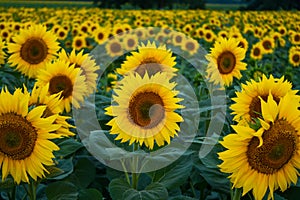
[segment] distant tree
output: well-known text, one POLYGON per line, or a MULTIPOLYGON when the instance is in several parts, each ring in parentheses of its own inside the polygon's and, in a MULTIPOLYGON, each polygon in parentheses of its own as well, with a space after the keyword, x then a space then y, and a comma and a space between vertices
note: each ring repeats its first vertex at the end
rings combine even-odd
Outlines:
POLYGON ((290 10, 295 9, 299 10, 300 8, 299 0, 252 0, 246 8, 246 10, 279 10, 281 9, 286 10, 290 10))

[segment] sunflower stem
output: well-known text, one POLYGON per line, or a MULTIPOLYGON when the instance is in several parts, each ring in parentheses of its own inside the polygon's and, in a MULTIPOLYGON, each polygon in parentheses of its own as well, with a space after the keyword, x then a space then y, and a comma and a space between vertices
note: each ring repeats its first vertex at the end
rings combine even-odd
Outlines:
MULTIPOLYGON (((137 189, 138 182, 139 176, 139 174, 137 173, 132 173, 132 187, 133 189, 137 189)), ((133 146, 133 152, 138 150, 139 148, 139 147, 138 143, 134 143, 133 146)), ((136 159, 132 160, 134 161, 133 164, 134 170, 132 171, 136 171, 137 160, 136 159)))
POLYGON ((126 181, 127 179, 128 184, 130 184, 130 180, 125 164, 124 166, 124 161, 121 161, 122 166, 125 173, 126 181))
POLYGON ((240 200, 242 192, 242 188, 236 188, 234 192, 234 195, 232 200, 240 200))
POLYGON ((36 200, 36 196, 37 182, 33 181, 31 181, 28 185, 29 189, 28 187, 28 194, 30 198, 30 200, 36 200))

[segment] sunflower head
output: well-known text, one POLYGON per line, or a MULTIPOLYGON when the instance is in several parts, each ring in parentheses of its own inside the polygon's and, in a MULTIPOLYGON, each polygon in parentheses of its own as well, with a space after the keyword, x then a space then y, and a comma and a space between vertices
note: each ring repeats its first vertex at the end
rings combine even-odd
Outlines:
POLYGON ((154 141, 159 146, 163 146, 165 142, 170 143, 170 138, 177 134, 179 130, 178 122, 182 122, 183 120, 180 115, 174 112, 175 110, 184 107, 178 104, 182 99, 175 97, 178 93, 174 88, 176 84, 174 82, 170 83, 166 73, 157 73, 152 76, 148 76, 147 71, 143 77, 137 73, 130 73, 121 80, 118 88, 114 89, 115 94, 113 97, 114 104, 106 109, 106 114, 115 117, 107 124, 112 127, 111 129, 111 134, 118 134, 116 140, 121 140, 122 143, 128 141, 131 143, 136 142, 141 145, 144 144, 151 150, 154 146, 154 141))
POLYGON ((36 78, 39 70, 44 68, 45 64, 55 58, 56 54, 59 49, 58 42, 56 42, 56 37, 51 31, 46 31, 46 27, 41 25, 33 25, 26 29, 21 29, 19 35, 13 37, 14 43, 8 43, 7 47, 10 54, 8 61, 12 66, 16 66, 17 70, 31 78, 36 78))
POLYGON ((54 158, 53 151, 60 149, 49 139, 58 138, 59 136, 55 134, 51 134, 50 132, 54 132, 61 126, 54 123, 57 116, 53 115, 47 118, 42 117, 47 107, 38 105, 31 108, 31 110, 28 109, 29 105, 30 96, 25 87, 24 92, 19 88, 12 94, 5 90, 5 89, 1 91, 0 96, 1 101, 0 104, 0 163, 2 171, 2 181, 10 174, 18 185, 21 181, 29 182, 29 178, 28 175, 36 181, 38 177, 42 178, 47 171, 44 166, 54 164, 52 159, 54 158))
POLYGON ((221 171, 227 173, 231 174, 230 179, 234 187, 240 188, 243 187, 243 196, 252 189, 255 199, 262 199, 268 190, 269 196, 273 198, 273 191, 279 188, 284 192, 291 183, 297 184, 298 176, 298 171, 300 167, 299 138, 299 133, 300 125, 299 121, 300 113, 298 109, 299 105, 299 100, 294 98, 290 93, 280 99, 279 103, 275 101, 271 92, 265 100, 261 99, 261 105, 262 115, 258 119, 260 127, 256 129, 243 125, 238 125, 232 126, 236 133, 227 135, 221 143, 227 150, 223 152, 219 153, 219 158, 224 162, 219 166, 221 171))
POLYGON ((119 74, 124 75, 131 71, 135 71, 136 72, 142 76, 144 76, 146 72, 150 76, 155 74, 159 72, 168 72, 169 76, 174 76, 173 72, 177 71, 177 69, 173 67, 176 65, 175 59, 176 58, 172 56, 172 51, 167 50, 165 46, 160 46, 156 47, 156 44, 153 42, 152 44, 149 40, 146 46, 143 42, 138 48, 138 52, 135 52, 131 53, 132 55, 126 57, 126 60, 117 71, 119 74))
POLYGON ((231 85, 232 81, 233 81, 233 77, 240 79, 242 75, 241 75, 240 71, 246 69, 246 64, 240 61, 244 59, 246 51, 244 48, 239 47, 239 41, 233 38, 227 39, 221 37, 215 44, 213 48, 211 49, 211 53, 206 56, 209 62, 207 70, 208 77, 216 84, 219 84, 227 86, 231 85))

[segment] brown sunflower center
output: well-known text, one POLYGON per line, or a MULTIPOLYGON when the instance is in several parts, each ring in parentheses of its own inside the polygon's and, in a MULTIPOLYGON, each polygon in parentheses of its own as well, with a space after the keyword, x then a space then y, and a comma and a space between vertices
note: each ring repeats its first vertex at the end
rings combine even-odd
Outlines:
POLYGON ((267 40, 262 43, 262 44, 264 48, 264 49, 269 50, 271 49, 271 45, 272 46, 270 41, 267 40))
POLYGON ((193 51, 195 48, 195 44, 192 42, 187 42, 186 45, 186 49, 189 51, 193 51))
POLYGON ((22 59, 31 64, 37 64, 43 62, 46 58, 48 54, 48 48, 46 43, 40 38, 31 38, 27 40, 26 41, 22 46, 20 51, 20 55, 22 59))
POLYGON ((162 71, 161 65, 159 63, 154 57, 147 57, 149 58, 144 58, 141 62, 139 66, 134 70, 143 77, 146 71, 147 71, 148 75, 150 76, 156 74, 158 72, 162 71))
POLYGON ((50 80, 49 91, 51 95, 54 94, 58 93, 62 91, 62 97, 65 98, 66 98, 72 95, 73 89, 73 85, 71 80, 67 76, 63 75, 57 75, 59 76, 55 76, 50 80))
POLYGON ((227 74, 231 73, 234 69, 236 65, 236 59, 235 55, 231 52, 229 51, 225 51, 220 54, 217 59, 218 70, 219 70, 221 74, 227 74))
POLYGON ((104 34, 100 32, 101 33, 98 33, 97 37, 100 41, 101 40, 104 38, 104 34))
POLYGON ((130 38, 130 39, 127 40, 127 43, 128 47, 133 48, 136 44, 135 40, 130 38))
POLYGON ((298 61, 299 63, 300 57, 298 54, 297 54, 296 54, 292 56, 292 60, 297 63, 298 61))
POLYGON ((36 138, 37 140, 37 134, 33 126, 21 116, 11 113, 8 113, 0 115, 0 152, 4 154, 10 158, 14 160, 22 160, 30 156, 34 149, 36 138))
POLYGON ((132 98, 129 103, 129 110, 128 108, 129 115, 132 121, 136 124, 146 129, 149 129, 154 127, 160 123, 164 118, 165 117, 165 113, 163 101, 159 95, 153 92, 141 92, 143 93, 139 93, 132 98))
POLYGON ((110 45, 110 49, 112 53, 119 53, 122 49, 120 43, 116 42, 114 42, 110 45))
POLYGON ((300 35, 297 34, 294 36, 294 40, 295 42, 299 42, 300 40, 300 35))
POLYGON ((259 48, 255 47, 257 48, 254 48, 253 55, 255 56, 259 56, 261 52, 259 48))
POLYGON ((177 36, 176 35, 175 40, 177 43, 181 43, 182 41, 182 36, 177 36))
POLYGON ((258 147, 259 141, 257 137, 252 138, 248 146, 247 154, 249 165, 254 169, 261 173, 268 174, 272 174, 281 169, 285 164, 289 162, 296 150, 298 139, 297 132, 294 127, 290 125, 287 121, 283 120, 278 120, 272 125, 271 125, 270 129, 264 132, 262 137, 263 139, 263 145, 260 147, 258 147))

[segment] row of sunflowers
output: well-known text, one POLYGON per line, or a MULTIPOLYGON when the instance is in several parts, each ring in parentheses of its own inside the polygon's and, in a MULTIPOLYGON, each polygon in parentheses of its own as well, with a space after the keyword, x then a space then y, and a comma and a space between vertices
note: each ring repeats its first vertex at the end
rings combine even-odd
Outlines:
POLYGON ((298 91, 300 85, 298 67, 300 63, 300 16, 298 11, 260 12, 189 10, 114 10, 94 8, 0 8, 0 88, 0 163, 2 180, 0 184, 1 198, 8 199, 157 199, 265 199, 292 199, 297 197, 299 188, 300 148, 300 101, 298 91))

